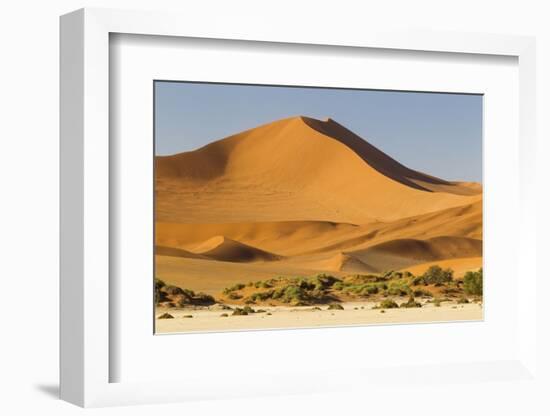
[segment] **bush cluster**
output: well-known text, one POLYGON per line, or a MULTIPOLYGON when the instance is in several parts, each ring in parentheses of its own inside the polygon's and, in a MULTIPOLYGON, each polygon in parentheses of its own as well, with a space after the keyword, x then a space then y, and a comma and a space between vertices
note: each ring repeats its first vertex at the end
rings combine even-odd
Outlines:
POLYGON ((415 296, 410 295, 408 300, 409 301, 405 302, 400 305, 401 308, 418 308, 422 307, 422 304, 421 303, 416 301, 414 297, 415 296))
POLYGON ((385 299, 376 306, 375 305, 375 309, 389 309, 398 308, 399 306, 396 302, 391 299, 385 299))
POLYGON ((472 295, 476 295, 481 296, 483 293, 483 272, 482 268, 475 272, 469 271, 464 276, 464 283, 463 287, 466 294, 472 295))
POLYGON ((249 306, 244 306, 246 307, 240 308, 238 307, 234 309, 232 315, 235 316, 242 316, 252 314, 256 312, 254 309, 249 306))
POLYGON ((261 282, 256 286, 264 288, 271 287, 269 290, 253 293, 246 298, 245 303, 254 303, 260 301, 275 300, 284 303, 296 305, 305 305, 315 303, 323 303, 331 299, 328 291, 337 283, 342 281, 332 276, 324 274, 322 274, 308 278, 298 278, 284 279, 284 284, 278 287, 274 287, 275 282, 273 279, 265 285, 261 282))
POLYGON ((238 283, 230 287, 224 289, 223 292, 226 295, 230 294, 229 293, 243 289, 245 286, 245 285, 241 283, 238 283))
POLYGON ((433 265, 424 273, 422 277, 426 285, 427 284, 442 285, 449 282, 453 280, 453 270, 449 268, 443 269, 437 265, 433 265))
POLYGON ((215 299, 210 295, 203 293, 195 293, 193 290, 185 289, 172 285, 168 285, 160 279, 155 278, 155 290, 154 294, 155 304, 159 304, 161 302, 165 302, 164 305, 171 307, 176 307, 174 306, 183 307, 189 305, 196 305, 207 306, 216 303, 215 299))

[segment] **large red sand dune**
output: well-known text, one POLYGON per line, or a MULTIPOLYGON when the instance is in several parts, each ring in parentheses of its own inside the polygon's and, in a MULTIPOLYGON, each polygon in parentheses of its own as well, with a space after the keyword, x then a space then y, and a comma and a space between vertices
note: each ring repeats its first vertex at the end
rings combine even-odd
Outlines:
POLYGON ((453 264, 463 270, 481 267, 482 251, 482 189, 480 184, 468 182, 450 182, 406 167, 332 119, 322 121, 304 117, 294 117, 269 123, 217 141, 194 151, 156 158, 156 236, 157 272, 183 286, 212 288, 233 279, 238 281, 277 274, 312 273, 322 271, 341 273, 366 273, 409 268, 420 271, 437 262, 453 264))
POLYGON ((334 121, 321 121, 303 117, 295 117, 267 124, 212 143, 195 151, 156 158, 156 217, 158 222, 209 223, 270 221, 325 221, 361 224, 373 221, 389 221, 471 203, 481 199, 479 192, 470 186, 445 181, 405 167, 334 121))

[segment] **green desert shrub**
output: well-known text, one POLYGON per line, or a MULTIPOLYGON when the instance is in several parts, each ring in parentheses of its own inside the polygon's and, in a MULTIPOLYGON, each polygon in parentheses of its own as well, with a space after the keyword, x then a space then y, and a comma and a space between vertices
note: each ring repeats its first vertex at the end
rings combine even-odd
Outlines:
POLYGON ((410 295, 408 301, 401 304, 400 307, 403 308, 417 308, 422 307, 422 304, 416 301, 414 297, 415 296, 410 295))
POLYGON ((401 280, 397 280, 399 281, 390 281, 387 287, 387 294, 389 295, 400 296, 404 296, 410 294, 412 291, 410 287, 404 282, 401 280))
POLYGON ((396 302, 391 299, 386 299, 382 301, 374 308, 379 309, 389 309, 398 308, 399 306, 396 302))
POLYGON ((200 292, 194 296, 192 300, 193 304, 200 305, 212 305, 216 303, 216 301, 214 297, 210 295, 200 292))
POLYGON ((343 306, 341 304, 335 303, 333 303, 328 306, 328 310, 344 310, 343 306))
POLYGON ((378 286, 375 284, 367 284, 365 287, 366 290, 368 294, 377 294, 379 291, 379 286, 378 286))
POLYGON ((437 265, 433 265, 422 275, 423 279, 426 284, 442 285, 443 284, 449 282, 453 280, 453 270, 449 268, 443 269, 437 265))
POLYGON ((360 296, 367 297, 371 295, 379 293, 379 285, 372 283, 368 283, 366 284, 362 284, 350 285, 346 287, 345 291, 349 294, 359 295, 360 296))
POLYGON ((184 290, 179 287, 171 285, 167 285, 162 288, 162 291, 169 295, 179 295, 184 294, 184 290))
POLYGON ((227 295, 228 298, 232 300, 237 300, 242 299, 243 296, 239 294, 233 292, 229 292, 227 295))
POLYGON ((180 297, 179 299, 175 301, 175 305, 178 307, 183 308, 191 304, 189 301, 189 299, 184 297, 180 297))
POLYGON ((469 302, 469 300, 467 298, 463 297, 457 300, 457 304, 468 304, 469 302))
POLYGON ((165 300, 165 294, 160 290, 165 286, 166 286, 165 282, 155 277, 154 282, 154 298, 155 304, 157 304, 162 301, 165 300))
POLYGON ((255 313, 255 310, 249 306, 245 306, 241 309, 245 312, 249 314, 254 313, 255 313))
POLYGON ((166 297, 164 293, 162 292, 157 288, 155 288, 154 293, 154 300, 155 304, 158 304, 162 301, 166 300, 166 297))
POLYGON ((233 312, 232 311, 232 316, 239 316, 248 315, 248 312, 244 311, 244 309, 240 308, 235 308, 233 312))
POLYGON ((267 291, 261 292, 257 292, 250 295, 248 298, 254 302, 261 301, 265 301, 273 298, 274 290, 269 290, 267 291))
POLYGON ((209 306, 215 304, 216 300, 210 295, 201 292, 199 293, 195 293, 187 289, 181 289, 181 292, 173 298, 173 299, 179 307, 184 307, 188 305, 194 305, 209 306))
POLYGON ((227 295, 228 294, 235 291, 242 290, 244 287, 245 289, 245 284, 241 283, 238 283, 234 285, 224 289, 223 292, 223 293, 227 295))
POLYGON ((157 317, 159 318, 156 319, 174 319, 174 316, 168 313, 164 313, 157 317))
POLYGON ((433 294, 429 291, 421 289, 418 289, 413 291, 413 296, 418 297, 433 297, 433 294))
POLYGON ((314 282, 309 280, 310 279, 301 278, 303 279, 299 279, 296 283, 296 286, 306 291, 312 290, 316 288, 316 286, 314 282))
POLYGON ((412 286, 416 286, 425 284, 424 278, 421 276, 414 276, 416 277, 412 277, 410 283, 412 286))
POLYGON ((192 290, 183 288, 182 291, 182 293, 184 296, 191 297, 191 298, 195 296, 195 292, 192 290))
POLYGON ((473 295, 481 296, 483 293, 483 271, 481 267, 478 271, 474 272, 470 271, 465 274, 463 280, 464 282, 463 287, 466 294, 473 295))
POLYGON ((319 274, 312 279, 312 284, 313 282, 317 290, 318 289, 327 289, 334 286, 335 284, 339 282, 341 283, 341 280, 333 276, 325 274, 319 274))
POLYGON ((285 288, 284 287, 280 287, 280 288, 275 289, 272 294, 272 299, 276 299, 275 300, 282 298, 285 292, 285 288))
POLYGON ((357 274, 353 275, 349 275, 344 278, 345 282, 349 282, 353 284, 359 284, 374 283, 386 281, 387 279, 382 276, 370 274, 366 275, 360 274, 357 274))
POLYGON ((459 288, 455 287, 444 287, 441 291, 441 293, 451 296, 461 293, 461 291, 459 288))
POLYGON ((285 288, 281 300, 286 303, 297 302, 302 302, 307 300, 307 294, 305 289, 300 286, 296 286, 290 285, 285 288))
POLYGON ((256 288, 263 288, 265 289, 273 287, 273 283, 270 281, 258 281, 253 284, 253 286, 256 288))

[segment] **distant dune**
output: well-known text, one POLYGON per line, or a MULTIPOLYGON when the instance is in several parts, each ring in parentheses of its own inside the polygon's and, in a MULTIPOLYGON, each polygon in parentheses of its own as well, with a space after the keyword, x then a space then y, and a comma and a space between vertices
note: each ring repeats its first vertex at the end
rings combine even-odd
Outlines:
POLYGON ((235 262, 271 261, 280 260, 281 256, 229 239, 223 236, 215 236, 196 247, 195 251, 202 256, 211 259, 220 261, 235 262))
POLYGON ((305 117, 292 117, 257 127, 211 143, 197 150, 155 158, 156 269, 159 277, 183 287, 215 294, 232 283, 281 275, 305 275, 324 272, 340 275, 348 273, 379 273, 389 270, 408 270, 421 273, 431 265, 438 264, 456 267, 457 276, 482 266, 482 187, 479 183, 448 181, 406 167, 332 119, 323 121, 305 117))
POLYGON ((399 239, 391 240, 365 249, 350 252, 350 255, 362 261, 370 264, 379 271, 397 269, 421 263, 432 262, 441 260, 468 257, 481 257, 482 251, 482 242, 479 240, 461 237, 442 236, 425 240, 413 239, 399 239))
POLYGON ((356 273, 367 273, 376 272, 376 269, 368 265, 352 255, 344 253, 339 253, 329 258, 327 261, 323 262, 318 265, 319 268, 325 268, 331 271, 342 271, 356 273))
POLYGON ((180 248, 173 247, 161 246, 157 245, 155 248, 155 254, 158 256, 167 256, 176 257, 202 259, 207 259, 206 257, 199 254, 196 254, 180 248))

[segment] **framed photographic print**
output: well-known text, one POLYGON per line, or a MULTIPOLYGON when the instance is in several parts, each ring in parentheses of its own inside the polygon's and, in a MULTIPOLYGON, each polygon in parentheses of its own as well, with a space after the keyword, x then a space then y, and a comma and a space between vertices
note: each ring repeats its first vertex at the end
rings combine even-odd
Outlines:
POLYGON ((488 397, 499 397, 504 387, 528 396, 542 387, 537 359, 536 227, 534 190, 534 40, 525 37, 369 30, 359 34, 344 29, 329 33, 313 24, 309 31, 243 22, 242 33, 220 17, 207 26, 189 15, 84 9, 61 18, 61 397, 84 407, 268 395, 368 391, 383 399, 399 393, 403 407, 433 382, 440 386, 437 405, 455 397, 457 381, 463 394, 477 394, 481 382, 488 397), (169 370, 158 361, 170 360, 169 370))
POLYGON ((181 82, 155 80, 155 273, 156 333, 349 325, 377 323, 482 320, 482 95, 384 91, 352 89, 181 82), (383 152, 381 148, 408 161, 427 173, 412 169, 383 152), (347 127, 351 125, 374 138, 369 142, 347 127))

